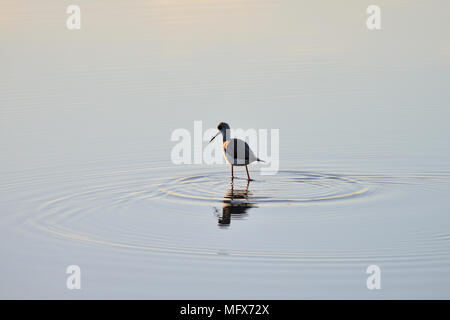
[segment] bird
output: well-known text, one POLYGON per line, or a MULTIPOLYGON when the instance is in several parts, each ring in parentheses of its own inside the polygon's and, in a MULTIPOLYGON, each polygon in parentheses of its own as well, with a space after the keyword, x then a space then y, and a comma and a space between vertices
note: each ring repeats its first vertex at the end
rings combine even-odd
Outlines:
POLYGON ((254 154, 246 142, 242 140, 230 137, 230 126, 224 122, 220 122, 217 127, 218 131, 216 135, 211 138, 210 143, 221 133, 223 138, 222 148, 223 154, 225 159, 227 163, 231 165, 231 179, 234 179, 234 166, 245 166, 247 174, 248 181, 252 181, 249 174, 248 168, 247 166, 255 161, 260 162, 265 162, 254 155, 254 154))

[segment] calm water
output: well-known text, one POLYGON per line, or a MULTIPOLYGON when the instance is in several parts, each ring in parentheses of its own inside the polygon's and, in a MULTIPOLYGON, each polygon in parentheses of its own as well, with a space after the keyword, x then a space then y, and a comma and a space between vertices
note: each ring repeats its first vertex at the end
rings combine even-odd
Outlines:
POLYGON ((3 1, 0 5, 0 241, 0 298, 421 298, 450 298, 450 89, 450 4, 446 1, 378 1, 382 11, 382 31, 367 31, 365 10, 371 2, 351 0, 344 6, 332 1, 246 0, 94 1, 3 1), (247 184, 243 168, 234 170, 238 178, 231 184, 227 165, 174 165, 170 159, 172 130, 184 127, 192 132, 195 120, 203 120, 204 129, 214 127, 222 120, 237 128, 280 128, 280 172, 273 176, 259 175, 260 164, 249 166, 254 181, 247 184), (81 31, 66 30, 67 5, 79 4, 82 15, 81 31), (82 272, 82 290, 66 289, 66 267, 79 264, 82 272), (366 268, 374 263, 382 269, 381 290, 366 289, 366 268))

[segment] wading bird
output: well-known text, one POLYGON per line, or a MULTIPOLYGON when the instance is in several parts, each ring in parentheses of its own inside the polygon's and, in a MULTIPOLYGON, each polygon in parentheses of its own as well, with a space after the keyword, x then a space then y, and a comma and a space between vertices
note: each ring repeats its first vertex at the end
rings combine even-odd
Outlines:
POLYGON ((256 157, 246 142, 242 140, 234 138, 230 138, 230 126, 224 122, 220 122, 217 127, 219 131, 215 136, 211 138, 210 143, 218 136, 216 135, 222 134, 223 140, 223 154, 225 159, 231 166, 231 178, 234 179, 234 166, 245 166, 247 174, 248 181, 251 181, 247 165, 248 165, 256 161, 265 162, 257 157, 256 157))

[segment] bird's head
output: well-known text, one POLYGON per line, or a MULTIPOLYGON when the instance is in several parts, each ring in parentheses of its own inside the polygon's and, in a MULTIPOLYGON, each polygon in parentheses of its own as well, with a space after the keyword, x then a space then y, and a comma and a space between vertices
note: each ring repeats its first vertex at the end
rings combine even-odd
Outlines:
POLYGON ((217 129, 221 132, 225 132, 225 131, 230 129, 230 127, 227 123, 223 122, 220 122, 217 127, 217 129))
POLYGON ((210 142, 212 142, 218 134, 223 133, 221 134, 225 137, 227 137, 228 133, 229 133, 230 127, 227 123, 223 122, 220 122, 217 127, 217 128, 219 131, 215 136, 211 138, 210 142))

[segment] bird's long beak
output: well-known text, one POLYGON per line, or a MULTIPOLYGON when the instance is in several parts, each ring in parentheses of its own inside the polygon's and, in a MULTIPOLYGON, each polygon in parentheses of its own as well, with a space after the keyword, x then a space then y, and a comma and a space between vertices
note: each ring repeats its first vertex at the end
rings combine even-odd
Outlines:
POLYGON ((210 142, 208 143, 211 143, 215 138, 215 136, 216 138, 218 134, 219 136, 220 132, 221 131, 217 132, 217 134, 211 138, 210 142))

